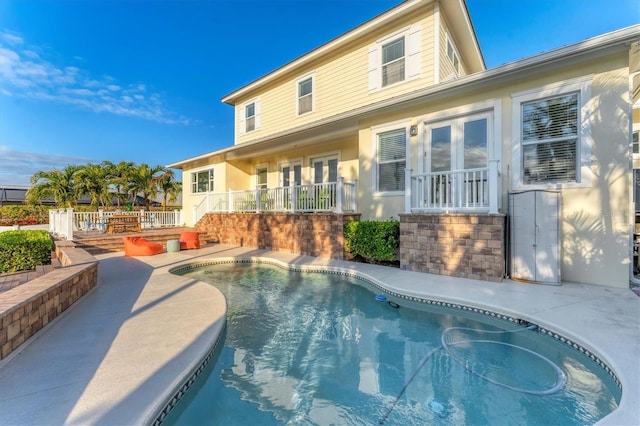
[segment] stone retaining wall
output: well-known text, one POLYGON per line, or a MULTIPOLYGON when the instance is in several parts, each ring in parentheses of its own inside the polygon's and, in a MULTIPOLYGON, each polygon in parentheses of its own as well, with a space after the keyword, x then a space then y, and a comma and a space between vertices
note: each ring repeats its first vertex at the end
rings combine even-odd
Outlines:
POLYGON ((345 223, 360 220, 360 214, 314 213, 310 214, 271 213, 208 213, 195 226, 196 230, 206 232, 210 238, 213 238, 224 244, 253 247, 304 255, 340 259, 345 259, 344 246, 343 227, 345 223))
POLYGON ((407 270, 497 282, 501 282, 505 273, 505 248, 504 239, 506 222, 505 215, 499 214, 492 215, 484 214, 400 214, 400 268, 407 270))
POLYGON ((0 294, 0 360, 4 359, 11 353, 93 288, 97 283, 98 261, 83 250, 76 248, 72 245, 60 246, 56 242, 56 253, 63 266, 33 280, 0 294))

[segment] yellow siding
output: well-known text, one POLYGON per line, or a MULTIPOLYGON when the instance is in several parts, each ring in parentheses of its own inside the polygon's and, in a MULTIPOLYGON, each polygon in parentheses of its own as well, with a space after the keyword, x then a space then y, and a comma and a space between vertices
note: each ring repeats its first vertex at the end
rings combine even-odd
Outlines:
MULTIPOLYGON (((440 81, 450 79, 452 75, 459 77, 466 75, 466 67, 463 60, 458 52, 460 63, 460 71, 457 75, 452 63, 447 54, 447 32, 449 36, 453 37, 449 31, 447 23, 443 15, 440 24, 440 36, 439 40, 440 50, 440 71, 439 75, 440 81)), ((454 44, 457 48, 457 41, 453 39, 454 44)))
POLYGON ((236 104, 235 124, 236 128, 236 144, 265 137, 298 127, 386 99, 417 90, 433 84, 433 39, 433 8, 430 7, 417 16, 413 22, 404 22, 389 27, 350 47, 346 50, 333 55, 324 57, 322 61, 312 66, 273 84, 259 94, 253 94, 245 99, 239 100, 236 104), (383 89, 370 92, 368 80, 368 48, 382 37, 409 27, 414 24, 419 24, 421 29, 421 58, 420 77, 383 89), (314 86, 315 108, 314 112, 298 117, 296 103, 297 80, 310 72, 314 72, 314 86), (244 103, 256 97, 260 98, 261 112, 261 128, 247 134, 240 134, 240 118, 243 113, 244 103))

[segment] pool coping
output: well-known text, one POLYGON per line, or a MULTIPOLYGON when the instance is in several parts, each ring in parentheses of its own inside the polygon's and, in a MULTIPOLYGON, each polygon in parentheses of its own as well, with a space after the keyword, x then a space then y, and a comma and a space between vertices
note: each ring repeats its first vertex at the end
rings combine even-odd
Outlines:
POLYGON ((100 260, 97 287, 42 331, 6 363, 0 363, 0 408, 4 422, 17 424, 150 424, 195 372, 223 333, 226 309, 224 298, 214 287, 199 281, 169 273, 172 268, 198 262, 226 258, 266 259, 296 268, 324 268, 329 271, 355 273, 366 280, 381 285, 389 292, 411 297, 432 299, 446 303, 465 305, 532 322, 576 342, 609 365, 620 381, 623 390, 619 408, 598 423, 604 425, 637 424, 640 414, 640 328, 640 298, 628 289, 568 283, 557 286, 534 285, 511 282, 495 283, 405 271, 395 268, 250 248, 215 244, 198 249, 138 258, 124 257, 121 252, 95 256, 100 260), (168 323, 161 318, 172 318, 168 323))

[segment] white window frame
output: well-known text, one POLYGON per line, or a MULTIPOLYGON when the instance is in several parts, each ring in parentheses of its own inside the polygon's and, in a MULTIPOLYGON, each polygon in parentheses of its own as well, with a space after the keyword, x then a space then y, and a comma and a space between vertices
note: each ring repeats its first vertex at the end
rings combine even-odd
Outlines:
MULTIPOLYGON (((379 186, 378 165, 379 167, 378 154, 378 144, 379 134, 395 130, 404 129, 405 131, 405 170, 410 167, 410 152, 411 138, 410 133, 411 121, 407 119, 398 121, 377 126, 371 128, 372 138, 372 186, 373 196, 391 196, 404 195, 405 190, 397 191, 380 191, 379 186)), ((404 181, 404 174, 402 178, 404 181)))
MULTIPOLYGON (((314 161, 318 161, 321 160, 325 163, 323 167, 323 183, 325 183, 324 178, 324 172, 327 171, 328 176, 328 160, 337 160, 336 173, 337 177, 340 177, 340 169, 341 165, 340 152, 338 151, 334 151, 332 152, 319 153, 316 155, 308 156, 307 161, 307 182, 313 185, 314 181, 314 172, 313 165, 314 161)), ((304 175, 304 169, 303 172, 304 175)))
POLYGON ((240 116, 240 134, 245 134, 254 132, 260 129, 260 119, 261 113, 260 98, 254 98, 242 104, 239 112, 240 116), (254 106, 254 115, 252 116, 254 119, 254 128, 250 130, 247 129, 247 115, 246 117, 247 108, 253 104, 254 106))
POLYGON ((592 75, 560 82, 530 90, 512 94, 512 168, 513 172, 512 185, 513 190, 528 189, 561 189, 591 186, 591 149, 592 143, 590 118, 592 114, 591 88, 592 75), (567 95, 573 93, 578 93, 578 130, 576 146, 576 182, 556 182, 524 184, 522 129, 522 104, 533 101, 567 95))
POLYGON ((461 65, 460 58, 457 47, 449 33, 450 32, 446 32, 446 54, 457 76, 461 75, 460 74, 460 69, 461 65))
POLYGON ((215 168, 211 167, 207 167, 190 171, 191 189, 191 194, 195 195, 212 192, 214 191, 215 173, 215 168), (197 176, 202 173, 208 173, 207 186, 207 191, 198 191, 198 183, 197 176))
POLYGON ((260 163, 255 166, 254 187, 254 189, 268 189, 269 187, 269 170, 268 163, 260 163), (260 183, 259 180, 259 171, 262 170, 266 170, 266 180, 264 183, 260 183))
POLYGON ((387 89, 402 84, 420 77, 421 69, 421 26, 418 24, 414 24, 379 39, 369 47, 369 67, 368 71, 369 77, 369 92, 387 89), (405 66, 404 80, 383 86, 382 71, 383 67, 382 60, 382 47, 400 38, 404 38, 405 50, 404 54, 405 66))
POLYGON ((297 116, 302 116, 313 113, 315 110, 315 73, 311 73, 299 78, 296 82, 296 108, 297 116), (308 111, 300 112, 300 101, 302 97, 300 95, 300 84, 310 79, 311 81, 311 93, 305 96, 311 96, 311 109, 308 111))
MULTIPOLYGON (((300 167, 300 183, 301 185, 303 180, 304 174, 304 163, 302 158, 298 158, 279 162, 277 166, 278 168, 278 183, 279 187, 284 187, 284 182, 282 170, 283 168, 287 167, 291 168, 290 173, 294 173, 293 169, 296 165, 300 167)), ((290 179, 290 186, 294 186, 295 182, 290 179)))

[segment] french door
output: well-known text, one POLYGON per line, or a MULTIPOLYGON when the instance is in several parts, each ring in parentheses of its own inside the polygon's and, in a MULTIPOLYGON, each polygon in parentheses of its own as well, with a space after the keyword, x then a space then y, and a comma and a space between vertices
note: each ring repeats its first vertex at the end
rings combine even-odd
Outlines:
POLYGON ((425 188, 428 193, 425 201, 432 207, 454 208, 483 207, 488 203, 488 141, 491 140, 492 114, 488 112, 431 123, 426 128, 425 162, 423 166, 428 176, 429 181, 425 188))

